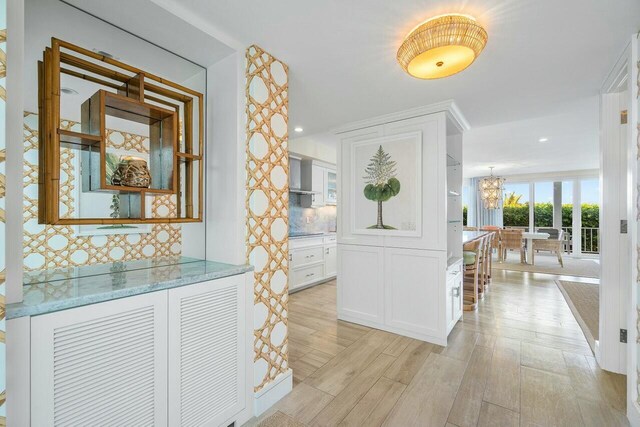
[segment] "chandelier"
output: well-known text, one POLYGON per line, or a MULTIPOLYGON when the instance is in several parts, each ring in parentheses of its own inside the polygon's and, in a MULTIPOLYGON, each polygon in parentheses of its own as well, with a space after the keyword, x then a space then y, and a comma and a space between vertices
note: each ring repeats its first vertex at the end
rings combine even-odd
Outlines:
POLYGON ((501 206, 503 185, 505 180, 504 178, 494 176, 493 171, 494 167, 490 167, 491 173, 489 177, 482 178, 479 183, 479 189, 480 197, 483 202, 486 209, 499 209, 501 206))
POLYGON ((457 73, 463 70, 473 63, 483 50, 488 39, 487 33, 483 27, 479 25, 472 16, 458 14, 447 14, 431 18, 415 27, 405 38, 397 53, 397 59, 400 65, 408 74, 421 79, 436 79, 446 77, 457 73))

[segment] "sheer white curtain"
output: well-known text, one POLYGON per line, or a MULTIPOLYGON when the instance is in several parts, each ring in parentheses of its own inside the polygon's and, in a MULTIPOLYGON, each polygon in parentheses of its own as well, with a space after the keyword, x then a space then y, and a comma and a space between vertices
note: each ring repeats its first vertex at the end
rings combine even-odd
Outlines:
POLYGON ((503 226, 503 212, 502 208, 498 209, 486 209, 480 197, 479 190, 479 181, 483 178, 479 177, 480 178, 470 178, 468 188, 470 197, 467 215, 467 224, 470 226, 482 227, 491 225, 501 227, 503 226))

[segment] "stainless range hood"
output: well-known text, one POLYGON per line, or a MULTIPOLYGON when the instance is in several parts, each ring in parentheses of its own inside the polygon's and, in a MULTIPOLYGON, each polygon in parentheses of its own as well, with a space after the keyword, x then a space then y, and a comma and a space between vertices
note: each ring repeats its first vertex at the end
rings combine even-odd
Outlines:
POLYGON ((301 174, 302 163, 300 158, 291 156, 289 158, 289 192, 292 193, 306 195, 312 195, 317 193, 308 189, 301 189, 301 180, 302 172, 301 174))

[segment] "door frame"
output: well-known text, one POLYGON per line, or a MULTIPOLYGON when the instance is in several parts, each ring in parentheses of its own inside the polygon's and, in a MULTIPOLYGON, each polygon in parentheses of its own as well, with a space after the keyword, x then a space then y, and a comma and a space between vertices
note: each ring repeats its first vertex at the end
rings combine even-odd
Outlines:
MULTIPOLYGON (((627 329, 627 345, 619 343, 609 347, 606 342, 601 347, 598 362, 604 369, 610 370, 617 357, 619 372, 627 373, 627 418, 632 426, 640 426, 640 406, 638 402, 638 298, 638 242, 638 184, 638 147, 637 143, 639 115, 637 94, 640 89, 638 78, 638 64, 639 49, 637 35, 633 34, 616 63, 605 80, 600 90, 601 106, 601 113, 606 105, 608 97, 626 87, 627 91, 626 101, 622 99, 619 105, 626 104, 627 116, 626 132, 618 137, 626 139, 626 144, 621 148, 626 155, 626 177, 622 178, 628 190, 625 195, 626 211, 621 219, 627 219, 627 238, 625 250, 630 256, 626 272, 623 266, 619 266, 620 273, 626 274, 621 276, 616 287, 619 295, 618 301, 604 298, 602 292, 611 290, 601 286, 600 311, 600 331, 601 337, 603 332, 603 321, 619 320, 618 313, 623 313, 621 326, 627 329)), ((612 124, 603 122, 603 114, 601 114, 601 156, 603 151, 604 133, 613 130, 612 124)), ((603 271, 610 266, 603 264, 603 271)))

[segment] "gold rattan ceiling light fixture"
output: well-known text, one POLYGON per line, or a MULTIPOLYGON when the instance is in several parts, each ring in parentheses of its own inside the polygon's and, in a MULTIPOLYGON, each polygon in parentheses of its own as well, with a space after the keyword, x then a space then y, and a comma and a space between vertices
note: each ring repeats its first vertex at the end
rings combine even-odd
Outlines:
POLYGON ((484 204, 485 209, 499 209, 501 206, 503 187, 505 179, 493 175, 493 171, 494 167, 490 167, 491 172, 490 176, 482 178, 479 182, 479 189, 480 197, 484 204))
POLYGON ((431 18, 415 27, 405 38, 397 53, 397 59, 402 68, 409 74, 415 77, 423 79, 434 79, 446 77, 457 73, 465 69, 474 62, 484 48, 488 39, 487 33, 483 27, 478 24, 474 18, 468 15, 456 14, 448 14, 431 18))

